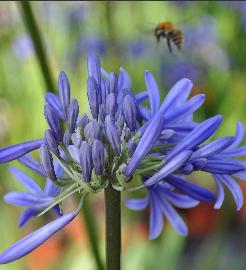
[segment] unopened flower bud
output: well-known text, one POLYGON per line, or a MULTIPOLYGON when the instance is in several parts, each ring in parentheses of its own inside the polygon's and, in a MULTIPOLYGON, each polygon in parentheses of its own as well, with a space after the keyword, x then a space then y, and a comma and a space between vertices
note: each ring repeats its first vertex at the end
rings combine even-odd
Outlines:
POLYGON ((92 168, 92 148, 90 144, 85 141, 83 141, 80 148, 80 163, 82 171, 83 179, 84 177, 85 182, 89 182, 91 180, 92 168))
POLYGON ((58 92, 61 105, 64 113, 67 119, 68 114, 68 110, 70 102, 70 87, 68 79, 65 73, 66 72, 61 71, 61 72, 58 79, 58 92))
POLYGON ((81 139, 82 138, 78 137, 77 133, 73 133, 71 136, 71 140, 73 144, 74 145, 78 147, 80 147, 81 139))
POLYGON ((69 145, 68 148, 69 153, 74 160, 78 163, 80 163, 80 152, 78 147, 74 145, 69 145))
POLYGON ((92 158, 95 170, 95 172, 97 175, 101 175, 103 172, 105 159, 104 152, 104 147, 101 141, 100 140, 96 140, 93 142, 92 149, 92 158))
POLYGON ((130 129, 132 131, 133 131, 137 128, 136 127, 137 111, 135 101, 133 99, 130 95, 126 95, 123 102, 123 109, 124 115, 127 125, 130 129))
POLYGON ((109 74, 108 81, 108 85, 107 94, 114 93, 117 97, 118 87, 118 78, 116 73, 112 72, 109 74))
POLYGON ((66 130, 63 137, 63 142, 65 146, 68 146, 70 143, 71 139, 71 135, 69 131, 70 130, 66 130))
POLYGON ((76 99, 72 99, 72 100, 69 106, 68 113, 68 124, 69 132, 72 134, 74 131, 76 123, 78 116, 79 110, 78 101, 76 99))
POLYGON ((89 77, 87 81, 87 94, 91 111, 93 118, 97 119, 98 118, 99 108, 99 87, 96 81, 93 77, 89 77))
POLYGON ((79 119, 78 121, 78 125, 80 133, 80 134, 83 138, 84 134, 84 130, 85 126, 89 123, 89 119, 87 115, 87 114, 84 113, 79 119))
POLYGON ((100 127, 96 120, 94 119, 95 120, 91 120, 86 126, 84 130, 84 134, 85 138, 89 141, 92 141, 96 139, 100 138, 100 134, 101 132, 100 127))
POLYGON ((61 127, 59 121, 59 117, 54 110, 49 104, 46 104, 45 107, 44 111, 45 117, 52 132, 56 139, 57 140, 60 142, 62 141, 62 132, 61 127))
POLYGON ((56 181, 56 176, 54 170, 53 159, 51 154, 49 150, 47 145, 45 144, 43 144, 40 149, 40 155, 41 163, 45 172, 50 179, 54 181, 55 179, 56 181))
POLYGON ((121 146, 120 135, 117 129, 111 121, 107 121, 109 122, 105 123, 106 129, 106 134, 111 146, 113 150, 115 155, 118 156, 120 155, 121 150, 121 146))
POLYGON ((45 131, 45 142, 49 148, 51 152, 52 152, 57 156, 59 157, 60 155, 58 148, 58 146, 52 132, 49 129, 45 131))
POLYGON ((108 114, 112 116, 115 116, 117 109, 116 97, 114 93, 110 93, 107 97, 106 105, 106 109, 107 113, 108 114))

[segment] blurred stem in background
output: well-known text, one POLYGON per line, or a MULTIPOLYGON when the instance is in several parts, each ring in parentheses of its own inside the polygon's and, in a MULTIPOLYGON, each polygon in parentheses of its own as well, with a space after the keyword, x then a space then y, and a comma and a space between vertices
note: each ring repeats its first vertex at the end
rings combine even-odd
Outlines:
MULTIPOLYGON (((30 5, 28 1, 21 1, 20 4, 24 22, 32 40, 34 45, 36 56, 38 60, 47 89, 49 91, 55 92, 56 87, 53 80, 49 66, 48 59, 47 55, 46 55, 40 32, 36 21, 30 5)), ((91 211, 87 202, 83 207, 84 218, 89 240, 93 254, 94 255, 98 270, 102 270, 104 269, 103 265, 98 248, 98 239, 96 230, 95 225, 96 224, 94 219, 90 212, 91 211)))
POLYGON ((121 195, 119 191, 117 191, 109 184, 107 188, 105 188, 105 217, 105 223, 106 253, 106 264, 107 270, 120 270, 121 266, 121 195))
POLYGON ((92 211, 88 202, 88 197, 84 202, 82 210, 83 211, 84 219, 88 233, 90 237, 90 243, 92 251, 94 255, 98 270, 104 270, 104 267, 102 262, 100 256, 98 248, 98 242, 97 240, 98 238, 96 226, 92 211))
POLYGON ((48 91, 54 92, 56 88, 54 82, 52 78, 51 72, 49 67, 48 58, 45 52, 44 43, 43 45, 41 34, 40 32, 36 21, 30 5, 28 1, 20 1, 23 19, 26 27, 32 39, 36 54, 40 67, 47 90, 48 91))

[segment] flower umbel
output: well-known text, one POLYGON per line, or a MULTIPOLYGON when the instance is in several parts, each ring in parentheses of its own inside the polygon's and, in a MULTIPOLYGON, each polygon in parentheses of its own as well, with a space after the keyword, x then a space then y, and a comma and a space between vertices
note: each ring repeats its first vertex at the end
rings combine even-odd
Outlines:
POLYGON ((0 164, 18 159, 25 167, 46 178, 45 187, 43 191, 29 176, 18 169, 11 167, 10 170, 27 191, 23 192, 9 192, 4 199, 9 203, 26 208, 20 219, 19 226, 24 225, 30 218, 42 215, 52 209, 60 217, 27 236, 0 254, 0 263, 7 263, 18 259, 30 252, 75 218, 88 194, 100 192, 110 185, 119 192, 135 191, 145 189, 148 195, 143 199, 132 199, 125 201, 128 208, 140 211, 150 205, 150 229, 149 238, 153 239, 159 236, 163 227, 163 218, 168 220, 180 235, 187 235, 188 230, 183 220, 174 208, 188 208, 196 206, 201 202, 215 202, 215 208, 220 208, 224 199, 224 185, 230 190, 235 199, 238 211, 242 206, 242 192, 234 177, 245 179, 245 163, 235 158, 246 154, 246 146, 238 147, 242 140, 244 131, 241 123, 237 124, 237 131, 234 137, 222 137, 206 144, 203 143, 213 136, 222 122, 222 116, 218 115, 199 123, 192 121, 193 114, 203 103, 206 97, 200 94, 189 98, 192 87, 191 80, 183 79, 177 82, 161 103, 158 87, 153 75, 149 71, 145 72, 146 91, 134 94, 129 74, 121 67, 118 75, 113 72, 109 73, 102 69, 98 57, 94 54, 89 54, 88 61, 87 95, 91 114, 79 114, 79 105, 77 100, 71 98, 69 81, 65 73, 61 71, 58 81, 58 95, 46 93, 44 113, 49 128, 45 132, 44 139, 30 141, 0 149, 0 164), (194 171, 204 171, 213 174, 218 192, 218 197, 208 190, 186 179, 194 171), (75 194, 79 196, 80 202, 77 210, 63 215, 61 208, 65 199, 75 194), (40 147, 40 162, 36 161, 28 153, 40 147), (136 174, 143 180, 140 185, 136 183, 136 174))

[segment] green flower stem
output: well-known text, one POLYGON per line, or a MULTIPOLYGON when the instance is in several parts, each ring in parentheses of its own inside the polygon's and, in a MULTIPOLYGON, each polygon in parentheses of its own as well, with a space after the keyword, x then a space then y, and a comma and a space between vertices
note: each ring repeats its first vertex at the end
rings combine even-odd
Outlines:
POLYGON ((104 270, 104 267, 102 262, 100 256, 98 248, 98 240, 97 231, 95 227, 95 221, 92 215, 92 212, 88 203, 88 197, 84 202, 82 210, 87 231, 90 241, 91 249, 94 255, 95 260, 97 267, 98 270, 104 270))
POLYGON ((29 1, 20 1, 21 11, 22 9, 23 20, 28 31, 32 39, 34 47, 38 61, 46 86, 48 92, 49 91, 54 92, 55 90, 56 89, 52 79, 51 72, 49 67, 48 58, 45 52, 44 45, 42 41, 41 33, 40 32, 36 21, 30 5, 29 1))
MULTIPOLYGON (((40 32, 38 28, 37 22, 35 18, 30 5, 28 1, 20 1, 20 5, 23 17, 23 20, 28 31, 32 39, 34 45, 35 51, 42 74, 46 85, 47 91, 55 92, 55 86, 54 81, 51 75, 51 72, 49 67, 48 58, 45 51, 40 32)), ((95 228, 95 221, 92 215, 91 215, 88 203, 85 202, 83 209, 85 224, 87 229, 90 245, 91 243, 91 249, 95 258, 98 270, 103 270, 104 268, 102 262, 100 258, 100 254, 98 249, 98 245, 97 234, 95 228)))
POLYGON ((106 262, 107 270, 120 270, 121 266, 121 195, 119 191, 117 191, 109 184, 105 191, 105 210, 106 216, 105 220, 106 230, 106 262))

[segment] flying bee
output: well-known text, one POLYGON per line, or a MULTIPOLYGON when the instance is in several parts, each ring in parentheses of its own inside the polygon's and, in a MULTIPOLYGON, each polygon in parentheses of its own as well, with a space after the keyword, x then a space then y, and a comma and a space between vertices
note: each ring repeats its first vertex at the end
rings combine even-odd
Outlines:
POLYGON ((183 32, 175 27, 175 25, 170 22, 166 22, 168 21, 158 24, 154 30, 154 34, 157 40, 157 42, 158 44, 161 38, 161 37, 167 40, 167 45, 170 52, 171 53, 172 53, 172 49, 171 42, 173 42, 180 51, 183 43, 183 32))

